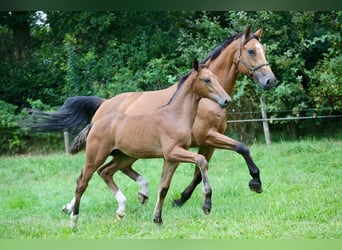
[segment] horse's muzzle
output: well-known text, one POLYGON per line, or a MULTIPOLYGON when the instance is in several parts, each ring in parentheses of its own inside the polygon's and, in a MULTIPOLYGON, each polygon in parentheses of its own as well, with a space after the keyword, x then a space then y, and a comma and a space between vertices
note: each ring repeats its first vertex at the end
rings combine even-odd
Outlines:
POLYGON ((266 80, 262 85, 262 89, 264 90, 268 90, 272 88, 272 87, 276 85, 277 81, 278 80, 274 77, 271 77, 267 79, 266 80))

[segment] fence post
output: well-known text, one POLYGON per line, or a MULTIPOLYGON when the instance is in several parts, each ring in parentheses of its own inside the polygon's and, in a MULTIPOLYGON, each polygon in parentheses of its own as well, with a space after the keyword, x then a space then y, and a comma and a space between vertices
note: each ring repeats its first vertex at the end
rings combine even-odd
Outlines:
POLYGON ((263 122, 262 120, 263 124, 264 133, 265 137, 266 145, 270 145, 271 143, 269 127, 267 119, 267 115, 265 109, 265 102, 263 97, 260 97, 261 109, 262 116, 263 122))
POLYGON ((68 153, 69 145, 69 132, 68 130, 64 130, 64 138, 65 148, 65 152, 68 153))

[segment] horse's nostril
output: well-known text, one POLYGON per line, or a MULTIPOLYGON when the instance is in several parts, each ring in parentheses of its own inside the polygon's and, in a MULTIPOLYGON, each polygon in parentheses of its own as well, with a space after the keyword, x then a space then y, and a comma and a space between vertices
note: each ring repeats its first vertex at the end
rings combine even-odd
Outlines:
POLYGON ((276 78, 270 78, 266 80, 265 84, 267 87, 271 87, 275 85, 276 83, 276 78))

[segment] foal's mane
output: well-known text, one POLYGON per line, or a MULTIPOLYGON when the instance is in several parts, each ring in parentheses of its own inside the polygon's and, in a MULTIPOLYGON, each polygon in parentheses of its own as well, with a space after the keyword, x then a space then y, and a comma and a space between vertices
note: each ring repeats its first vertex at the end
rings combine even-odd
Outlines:
POLYGON ((174 100, 176 96, 186 80, 187 80, 190 75, 193 71, 192 69, 191 71, 190 71, 186 74, 180 77, 178 81, 177 89, 176 90, 168 102, 168 103, 160 107, 161 108, 162 108, 171 104, 174 100))

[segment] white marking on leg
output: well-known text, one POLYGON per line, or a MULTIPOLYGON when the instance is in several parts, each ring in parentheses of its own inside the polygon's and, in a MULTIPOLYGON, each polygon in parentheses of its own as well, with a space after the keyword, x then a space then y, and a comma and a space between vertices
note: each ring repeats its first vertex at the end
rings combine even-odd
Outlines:
POLYGON ((75 196, 71 201, 71 202, 67 204, 63 207, 63 211, 67 213, 71 213, 74 207, 75 203, 75 196))
POLYGON ((144 196, 149 197, 149 184, 147 180, 142 176, 139 176, 136 181, 136 183, 140 186, 140 190, 139 192, 144 195, 144 196))
POLYGON ((126 198, 123 193, 122 193, 119 189, 115 195, 115 197, 118 203, 119 207, 116 212, 118 218, 120 218, 124 217, 125 213, 126 203, 126 198))
POLYGON ((74 228, 77 226, 78 219, 78 215, 73 215, 73 214, 72 212, 70 216, 71 218, 71 227, 74 228))

